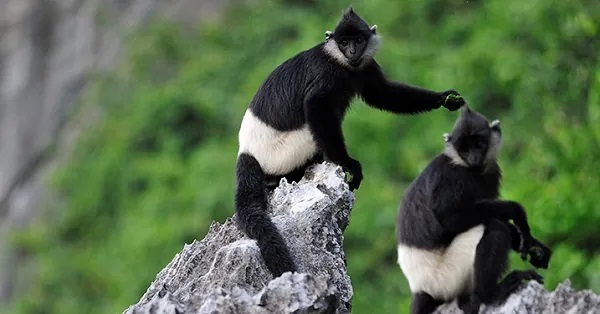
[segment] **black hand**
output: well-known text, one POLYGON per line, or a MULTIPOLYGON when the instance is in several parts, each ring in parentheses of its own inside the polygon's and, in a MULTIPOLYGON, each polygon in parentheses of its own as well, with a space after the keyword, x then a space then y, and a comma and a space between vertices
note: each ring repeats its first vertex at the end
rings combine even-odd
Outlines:
POLYGON ((531 248, 532 248, 534 244, 534 240, 531 236, 527 236, 522 239, 522 243, 519 252, 520 250, 520 256, 523 261, 527 260, 527 257, 531 248))
POLYGON ((548 247, 538 241, 534 239, 535 242, 529 251, 530 261, 529 261, 532 266, 539 268, 547 269, 550 259, 552 255, 552 250, 548 247))
POLYGON ((465 102, 462 96, 456 91, 451 89, 440 93, 440 104, 449 110, 452 111, 458 110, 460 108, 465 104, 465 102))
POLYGON ((349 172, 352 177, 352 178, 348 184, 351 191, 358 189, 363 178, 362 169, 361 163, 356 160, 351 158, 349 158, 343 165, 343 169, 348 172, 349 172))

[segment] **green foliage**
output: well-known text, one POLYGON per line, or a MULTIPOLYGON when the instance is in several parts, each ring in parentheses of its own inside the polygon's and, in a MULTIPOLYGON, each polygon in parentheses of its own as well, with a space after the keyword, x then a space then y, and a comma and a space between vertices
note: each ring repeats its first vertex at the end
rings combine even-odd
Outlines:
MULTIPOLYGON (((299 51, 310 47, 324 38, 324 31, 333 28, 346 1, 263 1, 251 7, 232 7, 221 22, 201 26, 199 32, 184 34, 178 26, 157 22, 131 37, 128 59, 118 71, 97 80, 89 95, 88 102, 103 104, 105 119, 82 136, 68 161, 60 168, 51 184, 61 197, 58 219, 50 224, 37 224, 26 233, 15 237, 15 244, 39 261, 34 286, 14 305, 14 313, 116 313, 136 302, 156 275, 186 243, 202 238, 212 220, 222 221, 233 213, 234 173, 239 122, 256 89, 273 68, 299 51)), ((569 277, 577 287, 600 291, 599 181, 596 175, 600 167, 600 3, 594 0, 397 1, 373 0, 353 7, 372 24, 376 23, 385 39, 377 58, 389 77, 436 90, 455 88, 477 110, 502 121, 504 140, 501 162, 504 172, 503 197, 524 202, 535 235, 552 246, 556 253, 545 276, 549 289, 569 277)), ((347 117, 344 128, 350 153, 363 163, 365 175, 345 238, 348 265, 354 288, 353 310, 358 313, 407 313, 409 301, 408 285, 396 264, 394 220, 404 188, 443 146, 442 133, 449 131, 457 115, 444 109, 419 116, 398 117, 371 109, 357 102, 347 117)), ((528 267, 514 255, 514 267, 528 267)))

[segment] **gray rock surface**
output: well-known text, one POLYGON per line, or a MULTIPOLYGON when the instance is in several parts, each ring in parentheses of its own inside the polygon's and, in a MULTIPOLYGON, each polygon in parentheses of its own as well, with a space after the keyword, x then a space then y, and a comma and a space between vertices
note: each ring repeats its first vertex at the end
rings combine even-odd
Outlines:
MULTIPOLYGON (((589 290, 575 291, 568 280, 557 286, 555 290, 551 292, 544 290, 542 285, 534 281, 530 282, 516 293, 511 296, 504 304, 493 306, 482 306, 480 310, 480 314, 564 314, 600 314, 600 297, 589 290)), ((439 307, 435 314, 463 314, 456 305, 456 302, 439 307)))
POLYGON ((350 279, 346 272, 342 233, 348 224, 354 197, 347 187, 341 168, 330 163, 314 165, 299 183, 287 183, 284 179, 271 196, 270 201, 273 220, 286 239, 299 268, 299 273, 286 273, 274 280, 267 270, 255 241, 247 238, 236 227, 232 217, 221 224, 214 222, 204 239, 184 246, 183 250, 161 271, 139 302, 126 310, 128 314, 141 313, 349 313, 352 290, 350 279))
MULTIPOLYGON (((354 197, 343 180, 344 174, 340 168, 328 162, 312 167, 299 183, 287 183, 284 179, 271 196, 270 201, 273 220, 287 240, 293 255, 299 265, 299 273, 286 273, 274 280, 265 266, 255 241, 247 238, 236 227, 232 217, 221 224, 214 222, 205 238, 184 246, 183 250, 161 271, 137 304, 131 306, 123 313, 127 314, 156 313, 217 313, 221 314, 254 313, 348 313, 351 308, 352 288, 350 279, 346 272, 342 233, 348 224, 354 197)), ((600 314, 600 297, 589 290, 575 291, 567 280, 550 293, 536 282, 530 282, 509 298, 505 304, 494 306, 482 306, 480 314, 537 313, 544 314, 563 313, 600 314)), ((439 307, 435 314, 462 314, 454 302, 439 307)))

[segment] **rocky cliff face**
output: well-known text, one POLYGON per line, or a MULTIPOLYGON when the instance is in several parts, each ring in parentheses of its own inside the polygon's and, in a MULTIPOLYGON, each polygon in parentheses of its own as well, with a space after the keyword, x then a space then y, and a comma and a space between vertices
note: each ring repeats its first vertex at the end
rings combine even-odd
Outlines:
MULTIPOLYGON (((348 224, 354 198, 344 181, 342 169, 328 162, 310 168, 302 181, 290 184, 284 180, 271 196, 270 201, 273 220, 286 239, 293 255, 299 265, 299 273, 286 273, 274 280, 265 266, 255 242, 244 236, 235 226, 233 219, 229 219, 223 224, 213 223, 208 234, 204 239, 185 246, 181 252, 160 272, 138 303, 125 310, 124 314, 159 313, 219 313, 223 314, 252 313, 349 313, 351 309, 352 287, 345 265, 345 257, 343 249, 343 232, 348 224)), ((595 314, 600 313, 600 297, 589 291, 574 291, 567 280, 552 292, 545 291, 538 282, 531 282, 509 298, 505 304, 494 306, 482 306, 480 313, 491 314, 520 313, 578 313, 595 314)), ((462 313, 454 303, 439 306, 436 314, 455 314, 462 313)))
POLYGON ((69 123, 68 113, 85 89, 88 78, 93 72, 110 69, 119 58, 122 46, 122 37, 129 30, 152 17, 161 17, 196 24, 198 19, 215 14, 222 5, 235 1, 205 0, 201 1, 187 0, 0 0, 0 301, 9 297, 12 291, 19 258, 6 241, 6 235, 10 230, 26 225, 48 199, 42 181, 57 156, 54 152, 63 151, 54 148, 62 145, 75 135, 78 128, 74 123, 69 123))

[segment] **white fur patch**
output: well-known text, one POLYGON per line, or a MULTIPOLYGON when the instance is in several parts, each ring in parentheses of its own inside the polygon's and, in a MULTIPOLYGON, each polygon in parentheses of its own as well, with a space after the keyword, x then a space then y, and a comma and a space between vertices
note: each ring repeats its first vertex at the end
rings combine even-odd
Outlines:
POLYGON ((449 133, 445 133, 443 134, 444 142, 446 143, 450 142, 451 139, 451 135, 449 133))
POLYGON ((324 51, 335 60, 335 61, 344 66, 350 67, 344 54, 340 51, 337 43, 332 38, 325 43, 324 47, 324 51))
POLYGON ((492 132, 490 141, 490 145, 485 157, 485 163, 488 164, 496 161, 497 160, 497 156, 501 146, 501 135, 499 132, 493 131, 492 132))
POLYGON ((367 60, 368 61, 373 58, 375 54, 378 50, 381 42, 381 37, 378 35, 372 35, 369 39, 369 41, 364 53, 363 52, 363 56, 366 60, 362 63, 365 64, 367 60))
POLYGON ((349 64, 347 58, 339 48, 337 42, 332 39, 327 40, 324 46, 324 51, 330 56, 337 62, 341 65, 347 67, 355 69, 360 69, 365 65, 372 59, 379 48, 380 42, 381 40, 379 35, 372 35, 369 39, 369 41, 365 50, 363 53, 363 59, 362 63, 358 67, 354 67, 349 64))
POLYGON ((447 156, 451 158, 451 163, 461 166, 466 167, 468 167, 468 165, 460 156, 451 143, 448 143, 443 153, 447 156))
POLYGON ((271 127, 262 121, 257 117, 248 109, 245 114, 242 121, 238 137, 239 141, 239 150, 238 155, 242 153, 247 153, 256 158, 265 173, 271 175, 284 175, 304 164, 317 153, 317 145, 307 125, 305 125, 300 129, 292 131, 279 131, 271 127))
POLYGON ((407 246, 402 244, 398 245, 398 263, 404 275, 408 280, 411 291, 415 293, 423 291, 438 299, 449 301, 472 289, 473 273, 476 249, 483 235, 484 225, 478 225, 455 237, 452 243, 445 250, 431 251, 407 246))

